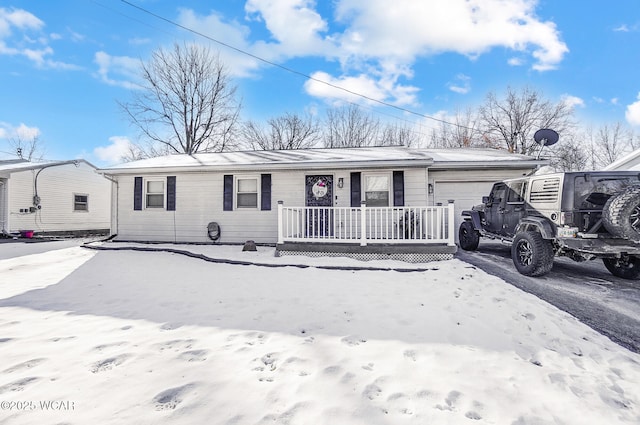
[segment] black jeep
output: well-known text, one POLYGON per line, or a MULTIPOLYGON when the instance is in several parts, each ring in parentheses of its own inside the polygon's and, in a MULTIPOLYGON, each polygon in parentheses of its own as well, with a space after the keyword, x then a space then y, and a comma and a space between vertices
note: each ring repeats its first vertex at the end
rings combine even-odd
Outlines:
POLYGON ((627 171, 595 171, 591 172, 572 172, 534 175, 495 183, 488 197, 483 197, 482 204, 462 213, 464 219, 459 230, 460 247, 465 250, 476 250, 481 237, 501 240, 511 244, 511 255, 516 269, 522 274, 529 276, 540 276, 551 271, 554 256, 566 256, 576 261, 582 261, 602 258, 606 267, 613 275, 627 279, 636 279, 640 274, 640 173, 627 171))

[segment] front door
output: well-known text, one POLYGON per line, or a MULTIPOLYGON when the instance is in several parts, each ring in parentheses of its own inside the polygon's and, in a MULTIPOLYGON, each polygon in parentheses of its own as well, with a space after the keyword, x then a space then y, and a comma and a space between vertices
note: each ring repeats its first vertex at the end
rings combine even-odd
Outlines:
POLYGON ((333 235, 333 214, 332 210, 333 204, 333 175, 309 175, 305 177, 305 203, 307 207, 315 207, 307 209, 306 220, 306 235, 309 237, 325 237, 333 235))

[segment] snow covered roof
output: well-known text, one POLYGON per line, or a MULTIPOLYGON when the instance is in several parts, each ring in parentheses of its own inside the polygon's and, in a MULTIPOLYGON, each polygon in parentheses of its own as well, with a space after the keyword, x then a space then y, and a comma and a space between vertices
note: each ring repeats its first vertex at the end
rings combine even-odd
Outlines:
POLYGON ((621 170, 640 171, 640 149, 637 149, 603 168, 603 170, 621 170))
POLYGON ((24 160, 0 160, 0 176, 10 175, 11 173, 29 170, 35 170, 53 166, 83 162, 94 168, 97 168, 85 160, 79 159, 80 160, 60 161, 48 161, 32 162, 24 160))
POLYGON ((275 169, 379 168, 400 167, 460 167, 474 165, 507 167, 511 164, 515 164, 519 167, 533 167, 545 163, 526 156, 510 154, 506 152, 486 149, 415 149, 403 147, 364 147, 360 148, 335 148, 288 150, 227 152, 218 153, 178 154, 152 158, 126 163, 98 170, 108 175, 119 174, 128 174, 136 172, 205 171, 247 170, 256 169, 264 170, 275 169))

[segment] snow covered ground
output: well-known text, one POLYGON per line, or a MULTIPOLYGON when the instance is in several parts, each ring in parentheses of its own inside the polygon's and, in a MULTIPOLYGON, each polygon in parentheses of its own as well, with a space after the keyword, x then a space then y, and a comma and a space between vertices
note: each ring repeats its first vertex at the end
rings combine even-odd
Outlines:
MULTIPOLYGON (((565 424, 640 424, 640 356, 615 344, 563 312, 459 260, 414 265, 423 271, 377 271, 219 264, 168 252, 98 251, 74 247, 0 261, 0 424, 119 424, 124 423, 147 424, 497 424, 520 425, 565 424)), ((364 263, 346 259, 273 258, 273 248, 259 248, 259 252, 240 252, 240 247, 200 246, 170 246, 215 257, 263 263, 392 267, 406 268, 408 264, 393 262, 364 263)))

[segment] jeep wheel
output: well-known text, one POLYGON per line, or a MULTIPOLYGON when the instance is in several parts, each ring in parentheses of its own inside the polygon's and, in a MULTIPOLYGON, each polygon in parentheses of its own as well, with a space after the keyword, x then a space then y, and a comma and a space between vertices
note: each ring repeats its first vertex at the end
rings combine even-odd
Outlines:
POLYGON ((602 218, 605 227, 612 235, 635 241, 640 241, 640 186, 631 186, 619 194, 610 198, 604 206, 602 218))
POLYGON ((554 252, 550 241, 543 239, 541 234, 537 232, 526 231, 517 233, 514 239, 511 249, 512 259, 517 270, 522 274, 528 276, 540 276, 546 274, 552 269, 553 265, 554 252))
POLYGON ((615 258, 604 258, 603 261, 605 266, 614 276, 626 279, 636 279, 640 274, 640 258, 626 256, 619 259, 615 258))
POLYGON ((466 251, 472 251, 476 250, 479 244, 480 235, 474 228, 470 220, 466 220, 461 223, 459 230, 459 243, 461 248, 466 251))

